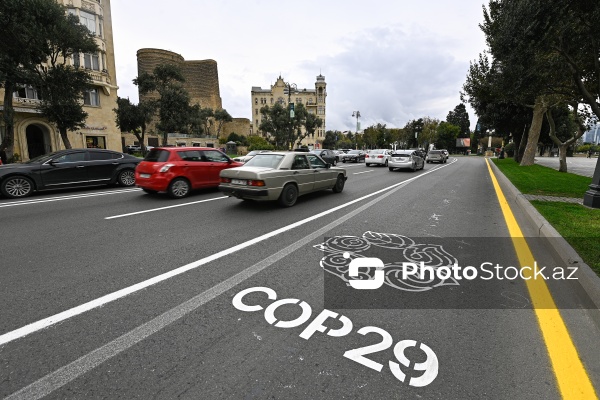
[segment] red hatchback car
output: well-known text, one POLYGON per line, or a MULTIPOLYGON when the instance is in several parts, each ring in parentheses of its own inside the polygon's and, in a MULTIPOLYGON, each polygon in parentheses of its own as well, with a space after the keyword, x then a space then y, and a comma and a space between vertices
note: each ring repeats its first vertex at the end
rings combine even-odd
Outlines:
POLYGON ((148 193, 167 192, 171 197, 180 198, 187 196, 191 190, 209 187, 218 187, 220 183, 220 170, 241 166, 244 164, 236 162, 220 151, 213 148, 191 147, 157 147, 150 150, 142 162, 137 165, 135 172, 135 179, 136 185, 148 193))

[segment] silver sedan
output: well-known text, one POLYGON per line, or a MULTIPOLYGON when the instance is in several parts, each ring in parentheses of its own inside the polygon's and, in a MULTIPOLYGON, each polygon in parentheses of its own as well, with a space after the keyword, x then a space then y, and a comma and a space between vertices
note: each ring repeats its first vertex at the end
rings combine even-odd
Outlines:
POLYGON ((347 178, 345 169, 332 167, 315 154, 300 152, 271 152, 258 154, 243 166, 224 170, 220 172, 221 182, 219 189, 227 195, 246 200, 256 200, 260 201, 277 200, 282 206, 289 207, 293 206, 299 196, 312 192, 331 189, 336 193, 342 192, 347 178))
POLYGON ((388 167, 390 171, 394 171, 396 169, 411 169, 413 172, 420 169, 423 169, 425 163, 422 157, 419 156, 416 151, 404 150, 406 151, 397 151, 392 154, 390 159, 388 163, 388 167))

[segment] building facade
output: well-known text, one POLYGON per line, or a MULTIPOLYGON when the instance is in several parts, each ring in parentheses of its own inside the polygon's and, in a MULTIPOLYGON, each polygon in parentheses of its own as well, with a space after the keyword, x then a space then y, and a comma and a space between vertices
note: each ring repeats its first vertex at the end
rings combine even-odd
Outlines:
MULTIPOLYGON (((117 108, 117 88, 110 0, 56 0, 67 7, 68 12, 79 17, 81 23, 87 27, 94 35, 100 51, 96 54, 74 54, 66 63, 88 70, 94 85, 85 93, 83 101, 84 109, 88 114, 85 127, 75 132, 68 132, 70 142, 73 148, 84 148, 89 147, 110 149, 120 151, 122 150, 121 134, 116 125, 113 109, 117 108)), ((15 159, 24 161, 52 151, 65 148, 57 128, 43 117, 38 110, 39 97, 34 87, 22 87, 13 93, 13 104, 15 111, 15 140, 14 147, 15 159)), ((4 92, 0 88, 0 107, 2 107, 4 92)), ((0 127, 0 133, 4 134, 4 127, 0 127)))
POLYGON ((290 103, 299 104, 303 104, 309 113, 318 116, 323 121, 323 125, 317 129, 313 137, 307 137, 303 139, 302 144, 312 148, 322 148, 322 143, 325 138, 326 126, 326 97, 327 95, 325 77, 320 74, 316 77, 315 89, 299 89, 292 84, 289 86, 280 75, 275 83, 268 89, 263 89, 260 87, 252 87, 251 91, 252 121, 251 134, 261 134, 259 128, 262 116, 259 110, 266 105, 271 106, 278 103, 287 108, 290 103), (291 88, 288 92, 288 86, 291 88))

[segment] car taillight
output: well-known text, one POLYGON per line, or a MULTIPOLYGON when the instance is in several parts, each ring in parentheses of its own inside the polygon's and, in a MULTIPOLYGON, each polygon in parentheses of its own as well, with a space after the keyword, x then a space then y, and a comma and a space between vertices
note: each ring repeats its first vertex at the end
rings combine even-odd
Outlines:
POLYGON ((248 180, 248 186, 259 186, 261 187, 265 186, 265 182, 262 180, 248 180))
POLYGON ((219 179, 221 179, 221 183, 231 183, 231 179, 230 178, 226 178, 222 177, 219 179))
POLYGON ((163 173, 168 171, 171 167, 176 166, 173 164, 167 164, 165 165, 161 168, 160 168, 159 172, 163 173))
POLYGON ((368 153, 366 156, 365 154, 365 158, 369 158, 369 157, 368 153))
POLYGON ((384 156, 382 155, 380 155, 376 158, 384 158, 384 156))

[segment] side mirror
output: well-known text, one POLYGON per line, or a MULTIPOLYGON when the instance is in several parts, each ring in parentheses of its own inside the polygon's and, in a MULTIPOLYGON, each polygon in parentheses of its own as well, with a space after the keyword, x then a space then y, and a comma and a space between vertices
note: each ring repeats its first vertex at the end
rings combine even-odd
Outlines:
POLYGON ((328 170, 331 166, 331 164, 330 163, 326 163, 326 167, 328 170))

